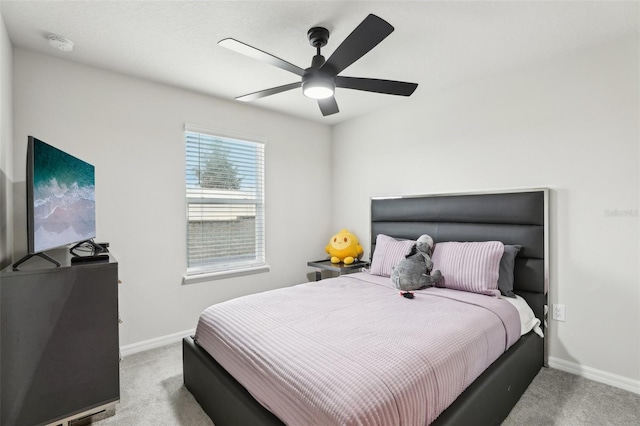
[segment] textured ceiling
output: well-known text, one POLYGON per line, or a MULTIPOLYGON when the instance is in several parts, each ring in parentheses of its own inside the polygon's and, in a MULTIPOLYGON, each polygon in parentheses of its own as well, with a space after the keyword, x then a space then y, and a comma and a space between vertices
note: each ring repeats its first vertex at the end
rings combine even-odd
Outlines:
MULTIPOLYGON (((382 2, 350 1, 96 1, 23 1, 1 0, 1 12, 12 43, 26 49, 227 99, 268 88, 298 81, 298 76, 232 52, 217 45, 218 40, 231 37, 270 53, 303 68, 308 67, 315 50, 307 43, 306 32, 312 26, 324 26, 332 33, 323 54, 326 58, 369 13, 377 14, 395 27, 395 32, 365 56, 344 71, 340 75, 398 80, 420 83, 412 98, 428 97, 429 93, 489 74, 523 66, 632 33, 638 34, 639 2, 519 1, 477 2, 388 1, 382 2), (66 37, 75 43, 75 49, 67 54, 49 47, 46 36, 52 33, 66 37)), ((337 88, 336 96, 341 113, 323 118, 315 101, 304 97, 299 89, 251 102, 256 106, 329 124, 333 124, 411 99, 337 88)))

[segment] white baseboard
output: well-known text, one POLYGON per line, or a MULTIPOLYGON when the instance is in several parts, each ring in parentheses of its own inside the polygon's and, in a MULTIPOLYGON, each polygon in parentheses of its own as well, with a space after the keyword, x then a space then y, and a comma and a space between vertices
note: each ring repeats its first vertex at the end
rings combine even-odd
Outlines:
POLYGON ((549 357, 549 367, 570 373, 598 382, 602 383, 635 393, 640 395, 640 381, 589 367, 578 364, 568 361, 553 357, 549 357))
POLYGON ((181 341, 185 337, 195 334, 195 329, 191 329, 171 334, 128 345, 120 347, 120 352, 122 356, 125 356, 148 350, 164 346, 181 341))

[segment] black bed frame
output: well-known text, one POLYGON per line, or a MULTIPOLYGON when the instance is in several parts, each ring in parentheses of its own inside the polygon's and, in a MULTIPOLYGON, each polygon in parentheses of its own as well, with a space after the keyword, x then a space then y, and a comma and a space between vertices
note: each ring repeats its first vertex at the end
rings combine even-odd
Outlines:
MULTIPOLYGON (((497 240, 507 244, 523 245, 516 259, 514 274, 514 291, 525 299, 544 325, 545 319, 545 308, 548 302, 548 189, 536 189, 493 193, 449 194, 371 199, 371 241, 373 254, 377 234, 386 234, 397 238, 414 239, 428 233, 436 242, 449 241, 480 241, 497 240)), ((542 339, 533 333, 525 335, 487 369, 437 418, 433 425, 499 425, 507 416, 543 365, 547 365, 546 339, 542 339)), ((183 339, 183 361, 184 383, 216 425, 283 425, 281 421, 261 405, 204 350, 190 337, 183 339)))

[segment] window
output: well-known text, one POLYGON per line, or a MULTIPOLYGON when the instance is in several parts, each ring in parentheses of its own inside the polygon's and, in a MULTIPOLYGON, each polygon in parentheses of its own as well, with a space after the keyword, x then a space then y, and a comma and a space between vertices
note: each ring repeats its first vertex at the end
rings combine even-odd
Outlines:
POLYGON ((216 275, 242 274, 268 270, 265 262, 264 203, 264 143, 256 142, 217 135, 191 126, 185 126, 186 158, 187 240, 187 277, 201 274, 216 275))

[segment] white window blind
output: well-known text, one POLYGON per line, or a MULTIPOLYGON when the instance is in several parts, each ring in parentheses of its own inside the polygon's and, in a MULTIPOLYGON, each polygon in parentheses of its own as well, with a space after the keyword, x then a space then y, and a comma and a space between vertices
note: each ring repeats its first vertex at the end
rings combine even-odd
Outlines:
POLYGON ((187 275, 240 271, 265 266, 264 199, 264 143, 235 139, 186 129, 185 133, 186 145, 186 191, 188 224, 187 231, 187 275))

